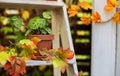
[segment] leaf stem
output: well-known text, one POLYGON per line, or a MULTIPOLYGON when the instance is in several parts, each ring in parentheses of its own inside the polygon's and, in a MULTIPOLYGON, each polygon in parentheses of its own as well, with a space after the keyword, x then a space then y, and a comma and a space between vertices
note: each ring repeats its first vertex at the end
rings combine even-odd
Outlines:
POLYGON ((113 18, 113 17, 109 19, 104 21, 102 20, 95 22, 96 23, 106 23, 112 20, 113 18))

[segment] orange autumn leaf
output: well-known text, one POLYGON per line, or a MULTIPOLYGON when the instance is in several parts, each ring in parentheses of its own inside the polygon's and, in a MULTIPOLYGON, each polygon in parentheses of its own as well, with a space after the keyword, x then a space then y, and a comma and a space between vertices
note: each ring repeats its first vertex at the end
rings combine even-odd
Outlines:
POLYGON ((91 18, 93 22, 100 22, 101 20, 101 16, 97 11, 93 13, 92 14, 91 18))
POLYGON ((115 23, 115 22, 119 24, 120 24, 120 11, 118 12, 116 12, 113 17, 113 23, 115 23))
POLYGON ((88 2, 84 1, 82 2, 81 2, 77 5, 86 10, 91 9, 92 9, 92 7, 88 2))
POLYGON ((118 1, 116 0, 107 0, 107 4, 105 5, 104 9, 109 12, 113 11, 118 5, 118 1))
POLYGON ((79 6, 72 4, 70 8, 68 8, 68 13, 70 18, 71 17, 75 16, 78 12, 79 8, 80 10, 79 6))
POLYGON ((61 70, 62 74, 64 74, 66 70, 66 67, 63 67, 61 70))
POLYGON ((0 47, 0 51, 6 51, 7 49, 7 47, 2 46, 1 44, 0 47))
POLYGON ((90 18, 86 16, 82 17, 81 18, 82 24, 89 25, 91 22, 91 18, 90 18))

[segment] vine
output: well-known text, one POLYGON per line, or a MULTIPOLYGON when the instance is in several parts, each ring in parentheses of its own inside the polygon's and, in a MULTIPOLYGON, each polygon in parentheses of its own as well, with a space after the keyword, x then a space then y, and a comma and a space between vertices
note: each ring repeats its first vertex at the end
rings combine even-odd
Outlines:
MULTIPOLYGON (((93 12, 92 14, 93 15, 89 17, 85 15, 79 19, 82 21, 82 24, 89 25, 92 21, 96 23, 104 23, 108 22, 112 20, 113 23, 117 23, 120 24, 120 12, 118 8, 118 11, 115 13, 114 14, 110 19, 103 21, 101 17, 101 16, 98 11, 93 12)), ((76 16, 80 10, 81 11, 82 9, 86 10, 89 10, 90 9, 91 11, 92 7, 89 3, 84 0, 84 1, 78 3, 77 5, 73 4, 68 8, 68 14, 70 18, 76 16)), ((118 0, 106 0, 106 3, 104 7, 104 10, 109 13, 113 12, 118 6, 118 0)))

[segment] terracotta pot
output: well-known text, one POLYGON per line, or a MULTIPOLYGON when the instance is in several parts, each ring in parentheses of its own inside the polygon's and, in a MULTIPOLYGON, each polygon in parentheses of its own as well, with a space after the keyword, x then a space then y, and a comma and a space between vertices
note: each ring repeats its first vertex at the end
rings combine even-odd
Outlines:
POLYGON ((41 40, 37 45, 37 50, 36 48, 37 52, 36 54, 35 52, 36 59, 39 60, 40 60, 40 56, 41 56, 38 51, 38 50, 45 49, 52 49, 52 40, 54 39, 54 35, 28 35, 28 38, 31 39, 31 38, 36 37, 40 38, 41 40), (38 59, 38 57, 39 57, 39 58, 38 59))

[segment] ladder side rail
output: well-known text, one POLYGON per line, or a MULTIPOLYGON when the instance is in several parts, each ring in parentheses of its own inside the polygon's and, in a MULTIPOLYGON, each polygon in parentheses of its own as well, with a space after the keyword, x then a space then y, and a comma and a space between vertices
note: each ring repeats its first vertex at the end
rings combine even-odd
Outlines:
MULTIPOLYGON (((61 38, 61 41, 63 49, 70 48, 74 53, 74 50, 72 40, 70 29, 70 27, 67 15, 66 7, 64 5, 63 8, 59 10, 61 18, 60 20, 61 24, 60 31, 61 36, 60 34, 61 38)), ((68 76, 74 76, 78 75, 78 73, 76 61, 75 54, 73 58, 73 59, 69 61, 71 63, 68 65, 67 72, 68 76)))
MULTIPOLYGON (((52 10, 52 33, 54 34, 53 47, 54 49, 58 49, 60 46, 60 35, 59 37, 60 32, 59 31, 60 27, 58 26, 60 26, 59 21, 59 17, 61 17, 57 14, 59 13, 57 9, 53 9, 55 10, 52 10)), ((59 68, 58 67, 54 67, 53 65, 54 75, 55 76, 61 76, 61 72, 59 68)))

